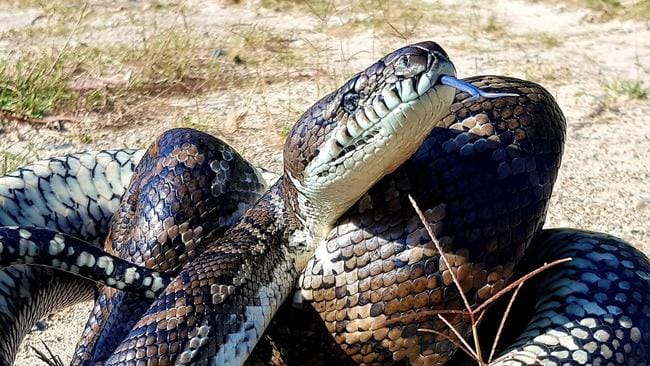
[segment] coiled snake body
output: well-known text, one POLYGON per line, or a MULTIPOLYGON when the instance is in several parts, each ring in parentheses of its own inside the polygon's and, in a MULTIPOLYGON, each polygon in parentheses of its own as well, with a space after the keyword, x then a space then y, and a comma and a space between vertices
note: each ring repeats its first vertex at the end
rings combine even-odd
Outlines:
MULTIPOLYGON (((389 364, 406 361, 416 364, 444 364, 456 350, 444 337, 417 331, 422 327, 451 335, 438 319, 413 316, 420 310, 461 309, 460 299, 449 275, 453 270, 473 303, 483 302, 521 272, 565 253, 578 259, 543 277, 535 307, 530 325, 497 362, 512 363, 550 362, 582 364, 604 362, 642 364, 650 351, 649 265, 646 257, 616 238, 576 231, 540 232, 561 155, 564 136, 564 119, 551 96, 534 83, 499 77, 478 77, 467 80, 487 90, 515 93, 520 96, 470 101, 465 93, 458 94, 447 116, 452 89, 436 83, 440 75, 454 75, 445 55, 435 44, 427 43, 401 49, 381 60, 307 111, 293 130, 285 148, 285 174, 221 240, 216 237, 262 192, 255 171, 231 151, 210 154, 206 135, 176 130, 161 136, 146 156, 161 154, 159 161, 146 157, 118 212, 116 206, 139 154, 132 151, 80 155, 48 162, 48 169, 26 168, 3 179, 10 188, 1 192, 0 225, 32 225, 64 232, 92 241, 101 238, 111 212, 117 211, 105 249, 125 259, 172 276, 172 281, 150 307, 144 299, 104 287, 74 361, 81 364, 240 364, 248 357, 274 313, 290 292, 299 273, 300 295, 280 309, 252 359, 296 364, 342 358, 362 364, 389 364), (147 186, 146 172, 162 175, 164 171, 204 169, 198 176, 211 178, 173 195, 162 186, 147 186), (408 203, 407 194, 413 194, 435 229, 454 268, 446 268, 408 203), (85 174, 95 179, 78 187, 92 191, 63 198, 53 195, 85 174), (161 214, 165 196, 172 202, 195 199, 190 212, 161 214), (303 324, 295 319, 311 316, 294 308, 302 303, 303 308, 315 310, 323 321, 303 324), (313 324, 323 324, 331 344, 312 344, 306 334, 321 343, 313 324), (213 202, 201 209, 205 197, 226 197, 220 209, 212 211, 213 202), (268 359, 265 348, 281 349, 281 359, 268 359), (230 200, 230 192, 241 192, 242 200, 230 200), (141 202, 157 209, 148 211, 138 208, 141 202), (82 162, 75 170, 68 160, 82 162), (84 173, 83 163, 94 168, 84 173), (217 212, 231 219, 216 219, 217 212)), ((1 362, 11 364, 17 345, 31 324, 53 308, 92 297, 92 285, 70 274, 23 265, 0 271, 0 336, 1 362), (22 304, 15 290, 31 286, 41 292, 21 297, 39 300, 32 304, 22 304)), ((125 264, 123 280, 107 285, 158 293, 163 282, 143 281, 145 269, 125 264)), ((33 228, 5 229, 4 248, 24 248, 29 260, 33 228)), ((460 315, 449 319, 467 336, 467 320, 460 315)))

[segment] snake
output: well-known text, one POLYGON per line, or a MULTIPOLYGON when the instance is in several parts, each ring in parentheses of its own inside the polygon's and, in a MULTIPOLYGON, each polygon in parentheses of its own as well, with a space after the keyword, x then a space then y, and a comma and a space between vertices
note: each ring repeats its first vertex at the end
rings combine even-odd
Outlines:
MULTIPOLYGON (((242 364, 264 332, 281 348, 300 344, 285 333, 301 334, 299 321, 277 322, 297 315, 299 305, 317 312, 335 351, 319 357, 343 357, 358 364, 389 364, 407 361, 414 364, 444 364, 456 350, 452 342, 417 331, 421 328, 437 329, 440 334, 450 334, 438 320, 413 317, 419 310, 459 308, 461 300, 449 277, 453 271, 474 303, 483 302, 524 271, 563 254, 575 259, 545 276, 534 309, 531 323, 496 362, 522 365, 537 361, 582 364, 597 360, 642 365, 648 353, 648 259, 622 240, 604 235, 570 230, 540 231, 561 157, 565 122, 552 97, 537 84, 509 78, 489 76, 471 78, 466 81, 501 94, 474 99, 439 82, 455 73, 447 55, 434 43, 422 43, 391 53, 306 111, 292 131, 285 146, 285 174, 229 229, 210 229, 225 232, 218 240, 209 232, 205 249, 194 255, 181 246, 169 257, 184 256, 190 263, 154 269, 179 273, 105 359, 105 364, 242 364), (407 201, 409 193, 420 203, 451 260, 452 268, 446 268, 407 201), (273 314, 289 296, 300 273, 298 292, 271 320, 273 314), (382 326, 390 318, 399 322, 382 326)), ((2 193, 2 225, 32 225, 60 231, 91 241, 101 240, 113 212, 134 211, 117 206, 142 151, 113 151, 69 156, 28 167, 4 177, 16 187, 2 193), (91 177, 91 194, 78 194, 61 206, 61 181, 55 185, 51 175, 61 175, 65 184, 91 177), (69 161, 84 161, 85 168, 72 174, 69 161), (38 183, 28 188, 23 184, 31 179, 38 183), (81 212, 82 217, 66 217, 81 212), (41 184, 48 184, 46 195, 41 184)), ((37 228, 5 228, 16 240, 0 239, 29 255, 29 260, 0 272, 0 294, 11 303, 16 282, 35 283, 30 276, 46 273, 48 286, 63 284, 86 299, 93 296, 92 286, 69 274, 33 266, 37 228)), ((19 332, 1 332, 2 362, 10 364, 26 324, 48 309, 75 301, 51 287, 39 296, 50 301, 0 307, 0 325, 21 323, 19 332)), ((146 278, 145 269, 125 261, 123 272, 133 281, 118 279, 106 286, 141 284, 133 278, 146 278)), ((163 158, 162 168, 187 160, 191 146, 176 145, 176 154, 163 158)), ((146 153, 154 156, 167 145, 159 143, 178 133, 173 131, 158 139, 146 153)), ((226 170, 218 162, 209 169, 220 183, 226 170)), ((460 315, 451 321, 467 336, 468 326, 460 315)), ((66 244, 81 244, 81 240, 51 233, 66 244)), ((88 250, 81 263, 90 264, 95 256, 88 250)), ((131 190, 143 183, 132 184, 122 200, 132 199, 131 190)), ((151 161, 142 172, 157 171, 151 161)), ((256 200, 263 184, 254 184, 256 200)), ((115 234, 115 219, 109 237, 115 234)), ((53 258, 43 258, 51 267, 53 258)), ((111 263, 122 263, 113 255, 111 263)))

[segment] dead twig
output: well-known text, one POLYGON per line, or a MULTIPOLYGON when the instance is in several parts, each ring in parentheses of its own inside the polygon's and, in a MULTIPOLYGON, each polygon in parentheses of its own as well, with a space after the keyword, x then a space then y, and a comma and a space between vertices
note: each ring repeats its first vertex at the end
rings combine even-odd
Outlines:
MULTIPOLYGON (((506 321, 510 313, 513 304, 521 288, 526 281, 539 274, 555 266, 572 260, 572 258, 564 258, 548 263, 526 274, 487 299, 485 302, 473 309, 470 304, 455 273, 448 260, 439 241, 433 231, 430 224, 413 198, 410 194, 409 199, 413 207, 424 226, 429 236, 440 255, 443 262, 449 271, 453 282, 457 288, 461 298, 465 307, 465 311, 457 310, 438 310, 424 311, 393 319, 384 322, 385 325, 406 321, 410 321, 425 316, 430 316, 435 315, 453 332, 462 344, 462 346, 457 342, 452 341, 450 337, 446 336, 446 338, 464 352, 474 359, 481 366, 486 364, 482 358, 482 353, 478 331, 478 325, 483 317, 487 308, 504 295, 513 290, 515 290, 509 302, 506 310, 502 318, 494 340, 488 360, 490 363, 494 355, 506 321), (470 347, 466 341, 449 321, 441 315, 446 313, 453 314, 461 314, 469 318, 471 328, 474 342, 474 348, 470 347)), ((444 334, 433 330, 419 329, 419 331, 428 331, 437 334, 443 335, 444 334)))
POLYGON ((521 282, 514 291, 512 296, 508 304, 505 312, 501 320, 494 340, 492 346, 488 359, 488 363, 491 362, 495 353, 505 324, 509 315, 512 306, 520 290, 523 285, 523 282, 521 282))
POLYGON ((79 123, 79 120, 75 118, 61 115, 49 116, 41 118, 31 117, 21 115, 4 110, 0 110, 0 121, 13 121, 21 123, 37 124, 44 125, 66 122, 79 123))
MULTIPOLYGON (((472 357, 472 352, 470 349, 466 349, 464 345, 456 340, 452 338, 448 335, 438 331, 432 329, 420 328, 419 327, 418 331, 421 332, 431 333, 440 336, 444 338, 453 344, 466 354, 472 357)), ((477 359, 474 360, 478 361, 477 359)))
POLYGON ((79 16, 68 36, 63 46, 60 50, 50 67, 47 74, 52 73, 55 69, 60 60, 67 49, 70 43, 72 38, 76 32, 81 22, 86 15, 86 11, 89 4, 86 0, 82 8, 79 16))
MULTIPOLYGON (((473 330, 473 334, 477 334, 477 323, 475 315, 477 312, 473 311, 471 306, 453 269, 446 257, 445 253, 441 245, 433 231, 430 224, 424 215, 414 199, 410 194, 409 199, 417 214, 424 226, 427 232, 439 253, 452 278, 453 282, 456 286, 470 318, 470 323, 473 330)), ((480 345, 476 336, 474 337, 475 349, 475 355, 477 360, 480 365, 483 365, 480 349, 480 345)), ((437 316, 441 318, 441 315, 437 316)))
POLYGON ((526 281, 539 274, 555 266, 571 261, 572 259, 571 257, 567 257, 548 263, 546 263, 542 266, 518 279, 498 292, 476 308, 475 312, 483 311, 502 296, 516 288, 521 284, 525 283, 526 281))
POLYGON ((477 352, 477 351, 472 349, 464 338, 456 328, 445 318, 440 314, 438 314, 438 318, 451 330, 462 343, 466 348, 466 349, 470 351, 469 355, 480 364, 482 364, 481 356, 477 352))

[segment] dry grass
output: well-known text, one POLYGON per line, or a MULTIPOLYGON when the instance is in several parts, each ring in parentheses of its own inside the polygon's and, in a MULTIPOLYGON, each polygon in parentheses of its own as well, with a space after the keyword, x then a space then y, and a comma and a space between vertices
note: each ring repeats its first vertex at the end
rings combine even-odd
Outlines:
POLYGON ((534 61, 523 65, 519 65, 519 70, 523 71, 525 79, 537 82, 554 83, 565 83, 571 81, 571 70, 564 66, 554 65, 539 61, 534 61))
MULTIPOLYGON (((316 76, 330 75, 329 60, 323 58, 316 45, 309 45, 313 49, 301 50, 293 46, 294 36, 290 33, 281 34, 259 25, 244 25, 232 27, 230 37, 219 39, 193 31, 184 19, 185 29, 159 29, 157 24, 142 25, 141 43, 100 47, 82 44, 71 46, 66 49, 32 49, 0 63, 0 110, 36 117, 62 113, 75 115, 87 112, 104 113, 133 114, 144 109, 137 106, 174 94, 194 95, 238 85, 252 85, 259 82, 270 83, 285 79, 290 69, 295 76, 303 70, 316 70, 316 76)), ((350 3, 332 0, 262 0, 262 6, 282 12, 301 12, 309 14, 320 21, 323 30, 332 33, 368 30, 407 42, 418 34, 427 24, 436 23, 464 26, 474 37, 502 38, 508 32, 505 23, 494 13, 482 13, 478 4, 469 8, 470 16, 464 17, 451 13, 439 4, 416 0, 405 4, 375 0, 363 0, 350 3)), ((38 8, 43 11, 33 26, 9 31, 1 37, 33 39, 89 31, 89 24, 98 11, 91 5, 86 12, 78 12, 86 2, 80 0, 68 1, 27 0, 16 4, 22 7, 38 8)), ((637 1, 634 5, 624 6, 617 0, 574 0, 574 4, 609 12, 644 14, 643 9, 650 10, 650 0, 637 1)), ((146 1, 139 7, 159 11, 172 10, 182 18, 193 10, 169 1, 146 1)), ((526 42, 537 42, 550 49, 561 45, 562 39, 544 32, 525 36, 526 42)), ((564 78, 564 70, 546 70, 536 67, 529 71, 533 79, 564 78)), ((626 84, 621 86, 622 92, 642 98, 646 89, 641 85, 626 84)), ((340 80, 337 74, 330 77, 333 86, 340 80)), ((133 25, 139 24, 139 18, 132 17, 133 25)), ((331 85, 323 85, 323 90, 328 90, 331 85)))
POLYGON ((462 19, 451 13, 441 5, 437 3, 418 0, 406 2, 389 2, 377 0, 364 0, 349 2, 330 0, 262 0, 262 5, 267 8, 283 12, 306 12, 319 21, 324 32, 334 35, 341 35, 360 30, 371 30, 383 36, 408 41, 417 35, 423 28, 432 23, 447 24, 454 24, 462 19))
POLYGON ((615 0, 578 0, 562 1, 550 0, 553 2, 568 4, 573 7, 580 8, 587 8, 596 11, 599 15, 598 20, 608 20, 615 17, 628 18, 650 21, 650 0, 623 1, 615 0))
POLYGON ((0 69, 0 109, 28 116, 41 117, 48 114, 80 110, 106 112, 115 110, 115 106, 121 103, 132 104, 153 95, 168 95, 200 91, 231 84, 238 75, 234 73, 223 73, 222 69, 235 64, 210 54, 210 45, 190 32, 180 31, 164 31, 144 39, 140 45, 132 47, 118 45, 107 47, 81 45, 62 50, 46 52, 31 51, 14 61, 4 61, 0 69))
POLYGON ((32 148, 27 147, 22 153, 18 154, 13 153, 4 151, 0 151, 0 176, 5 174, 38 158, 32 148))
MULTIPOLYGON (((173 114, 174 107, 168 104, 171 98, 195 99, 197 106, 203 96, 216 90, 257 90, 261 86, 303 78, 307 73, 300 71, 308 68, 303 55, 310 51, 295 47, 293 34, 257 25, 245 24, 230 26, 227 35, 216 35, 198 30, 187 18, 193 10, 170 2, 144 1, 137 9, 118 10, 119 15, 125 14, 122 25, 136 30, 136 41, 100 43, 69 41, 97 31, 92 23, 95 15, 108 10, 99 5, 78 1, 26 1, 18 4, 10 3, 11 7, 37 8, 41 13, 30 27, 12 29, 0 34, 0 38, 26 46, 8 52, 0 61, 0 122, 43 124, 53 116, 76 122, 89 119, 100 121, 102 126, 120 126, 173 114), (144 15, 153 11, 162 13, 169 10, 183 27, 164 26, 144 15), (64 44, 48 41, 55 35, 68 40, 64 44)), ((0 149, 0 174, 33 160, 33 154, 18 154, 0 149)), ((185 113, 179 124, 207 130, 221 121, 199 115, 190 117, 185 113)), ((91 133, 72 133, 68 138, 91 145, 95 139, 91 133)), ((287 108, 288 118, 295 121, 300 112, 297 108, 287 108)), ((278 134, 287 134, 289 122, 278 125, 278 134)), ((0 0, 0 6, 8 6, 8 2, 0 0)))
MULTIPOLYGON (((267 83, 284 78, 289 72, 299 70, 304 64, 304 56, 291 47, 291 34, 280 34, 268 29, 254 25, 244 25, 232 28, 229 37, 220 38, 194 31, 184 20, 185 29, 173 29, 157 28, 155 24, 142 31, 141 41, 137 44, 118 44, 97 46, 80 44, 47 50, 27 48, 15 57, 2 60, 0 64, 0 110, 30 117, 41 117, 58 113, 76 114, 86 112, 107 113, 116 111, 122 113, 139 104, 174 95, 196 95, 214 90, 251 85, 262 79, 267 83)), ((70 24, 69 8, 34 1, 32 5, 43 6, 43 11, 52 13, 45 34, 61 32, 70 36, 83 31, 83 24, 92 10, 77 14, 79 27, 70 24)), ((36 37, 42 27, 30 27, 20 31, 28 37, 36 37)), ((11 31, 3 37, 21 37, 11 31)), ((185 9, 175 9, 183 17, 185 9)))
POLYGON ((622 97, 629 100, 638 100, 647 99, 650 94, 650 89, 644 85, 643 81, 637 79, 637 80, 622 79, 612 79, 604 82, 602 86, 604 91, 611 97, 615 98, 622 97))

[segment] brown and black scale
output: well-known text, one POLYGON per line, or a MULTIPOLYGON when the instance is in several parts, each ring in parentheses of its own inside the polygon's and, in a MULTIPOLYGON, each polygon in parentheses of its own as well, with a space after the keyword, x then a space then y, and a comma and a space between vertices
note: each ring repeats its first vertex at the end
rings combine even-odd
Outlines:
MULTIPOLYGON (((166 131, 151 145, 135 170, 133 179, 112 222, 110 231, 105 242, 105 251, 137 264, 175 276, 183 264, 196 258, 202 248, 201 243, 208 236, 218 237, 240 217, 246 209, 258 200, 265 188, 254 168, 225 143, 210 135, 191 129, 179 129, 166 131)), ((108 287, 102 287, 77 349, 73 364, 80 365, 105 360, 149 307, 152 301, 108 287)))
MULTIPOLYGON (((395 172, 376 185, 343 217, 329 236, 326 245, 332 261, 317 256, 309 263, 299 283, 309 306, 319 314, 327 331, 338 346, 324 346, 327 351, 338 347, 350 359, 359 364, 391 364, 407 360, 414 364, 431 365, 446 363, 456 348, 440 336, 417 332, 417 328, 427 328, 450 334, 442 322, 429 317, 382 327, 384 321, 426 310, 463 309, 456 287, 408 200, 408 195, 412 194, 431 222, 465 291, 473 304, 479 304, 504 287, 532 238, 542 227, 553 184, 559 168, 565 134, 564 117, 551 96, 539 85, 510 78, 493 76, 478 76, 466 79, 487 91, 514 92, 521 96, 462 103, 468 96, 462 93, 457 95, 449 116, 441 120, 414 156, 395 172)), ((268 333, 280 349, 288 350, 288 364, 329 364, 340 361, 335 352, 314 353, 307 333, 315 344, 329 338, 316 336, 321 329, 299 331, 300 326, 315 323, 292 320, 306 315, 286 304, 274 320, 268 333), (288 336, 291 347, 282 347, 281 339, 288 336), (305 355, 313 356, 306 362, 305 355)), ((469 324, 459 316, 448 316, 450 322, 467 334, 469 324)))
MULTIPOLYGON (((287 179, 280 179, 260 201, 245 215, 240 222, 217 241, 211 242, 203 253, 183 267, 182 271, 131 330, 129 334, 106 361, 106 365, 131 365, 139 362, 163 365, 168 363, 201 365, 211 363, 239 363, 246 359, 276 310, 291 292, 298 270, 294 261, 304 251, 305 245, 289 238, 303 227, 295 217, 302 214, 297 210, 295 186, 287 179), (238 341, 230 341, 229 337, 237 337, 238 341), (228 341, 237 347, 227 346, 228 341)), ((358 80, 365 78, 374 92, 379 90, 385 73, 392 74, 391 62, 404 55, 427 57, 441 48, 434 43, 426 43, 405 47, 384 57, 364 73, 357 74, 341 88, 316 103, 300 118, 285 145, 285 169, 294 178, 300 177, 300 172, 319 150, 318 139, 323 139, 345 106, 341 102, 358 80)), ((362 96, 370 98, 372 94, 362 96)))

